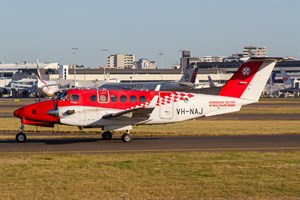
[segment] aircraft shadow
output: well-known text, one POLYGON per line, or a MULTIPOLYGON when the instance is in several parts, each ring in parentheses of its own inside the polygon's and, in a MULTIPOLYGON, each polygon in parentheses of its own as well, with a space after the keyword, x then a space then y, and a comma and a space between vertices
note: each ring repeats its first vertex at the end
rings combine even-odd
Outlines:
MULTIPOLYGON (((24 143, 20 143, 21 145, 24 144, 32 144, 43 143, 47 145, 61 145, 66 144, 85 143, 92 143, 96 142, 111 143, 123 143, 121 139, 119 138, 114 138, 109 141, 106 141, 99 138, 69 138, 65 139, 61 138, 62 139, 29 139, 24 143)), ((150 137, 152 138, 134 138, 132 142, 137 141, 148 141, 159 140, 162 138, 156 138, 150 137)), ((19 144, 14 140, 2 140, 1 139, 0 144, 19 144)))

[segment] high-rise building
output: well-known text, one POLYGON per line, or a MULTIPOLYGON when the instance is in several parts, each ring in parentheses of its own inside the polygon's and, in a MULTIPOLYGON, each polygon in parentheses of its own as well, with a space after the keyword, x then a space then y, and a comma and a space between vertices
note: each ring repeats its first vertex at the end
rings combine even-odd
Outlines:
POLYGON ((249 46, 244 47, 243 53, 243 57, 251 57, 255 56, 258 57, 262 56, 260 57, 266 56, 267 52, 266 47, 261 46, 261 47, 251 45, 249 46))
POLYGON ((107 57, 107 68, 124 69, 135 69, 135 56, 132 54, 115 54, 107 57))

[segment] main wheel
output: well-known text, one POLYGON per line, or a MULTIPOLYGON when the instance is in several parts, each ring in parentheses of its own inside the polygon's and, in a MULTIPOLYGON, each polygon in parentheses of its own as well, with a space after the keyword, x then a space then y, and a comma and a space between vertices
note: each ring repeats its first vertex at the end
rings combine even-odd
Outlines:
POLYGON ((129 142, 131 142, 133 137, 132 136, 131 134, 127 133, 126 133, 122 135, 122 141, 126 143, 129 142))
POLYGON ((112 133, 110 131, 106 131, 102 133, 102 139, 105 140, 111 140, 112 138, 112 133))
POLYGON ((22 143, 26 141, 26 138, 27 140, 26 134, 25 134, 22 132, 18 133, 16 136, 16 140, 18 143, 22 143))

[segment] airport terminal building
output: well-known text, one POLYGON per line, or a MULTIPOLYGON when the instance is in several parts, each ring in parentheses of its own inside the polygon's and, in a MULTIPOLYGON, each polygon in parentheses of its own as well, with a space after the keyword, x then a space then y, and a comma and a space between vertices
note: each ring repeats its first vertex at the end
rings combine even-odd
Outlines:
MULTIPOLYGON (((102 69, 76 69, 76 76, 73 69, 68 69, 68 79, 75 80, 96 81, 94 80, 101 81, 106 80, 116 82, 120 82, 153 81, 174 81, 179 80, 182 75, 182 69, 121 69, 105 69, 107 70, 102 69)), ((224 83, 229 79, 242 63, 243 62, 200 62, 196 64, 200 67, 199 68, 196 83, 207 82, 208 74, 216 82, 220 83, 224 83)), ((282 68, 293 78, 300 79, 300 61, 286 61, 277 63, 273 71, 280 74, 280 68, 282 68)), ((61 76, 58 74, 47 74, 49 80, 54 80, 59 78, 61 76)))
MULTIPOLYGON (((82 81, 97 81, 101 82, 105 80, 107 81, 116 82, 155 81, 175 81, 181 78, 183 71, 182 69, 107 69, 91 69, 77 68, 75 73, 75 69, 69 69, 67 65, 60 65, 57 63, 41 63, 39 68, 42 68, 42 75, 45 80, 56 80, 60 79, 82 81)), ((196 81, 196 83, 207 82, 208 74, 216 82, 221 83, 225 83, 239 67, 242 62, 233 61, 231 62, 197 62, 199 69, 196 81)), ((5 86, 11 79, 15 79, 23 77, 34 76, 36 73, 36 64, 32 63, 24 63, 19 65, 15 64, 0 64, 0 86, 5 86)), ((294 61, 285 61, 277 63, 273 71, 279 73, 281 67, 293 78, 300 79, 300 60, 294 61)))

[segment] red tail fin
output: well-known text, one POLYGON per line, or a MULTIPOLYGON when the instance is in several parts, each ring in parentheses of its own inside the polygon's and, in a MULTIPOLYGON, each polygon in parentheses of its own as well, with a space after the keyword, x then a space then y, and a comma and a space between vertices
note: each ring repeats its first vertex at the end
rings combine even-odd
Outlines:
POLYGON ((264 61, 251 61, 249 62, 243 63, 239 68, 238 70, 225 85, 224 85, 219 94, 221 96, 228 96, 233 97, 240 98, 243 93, 261 66, 263 62, 264 61))

